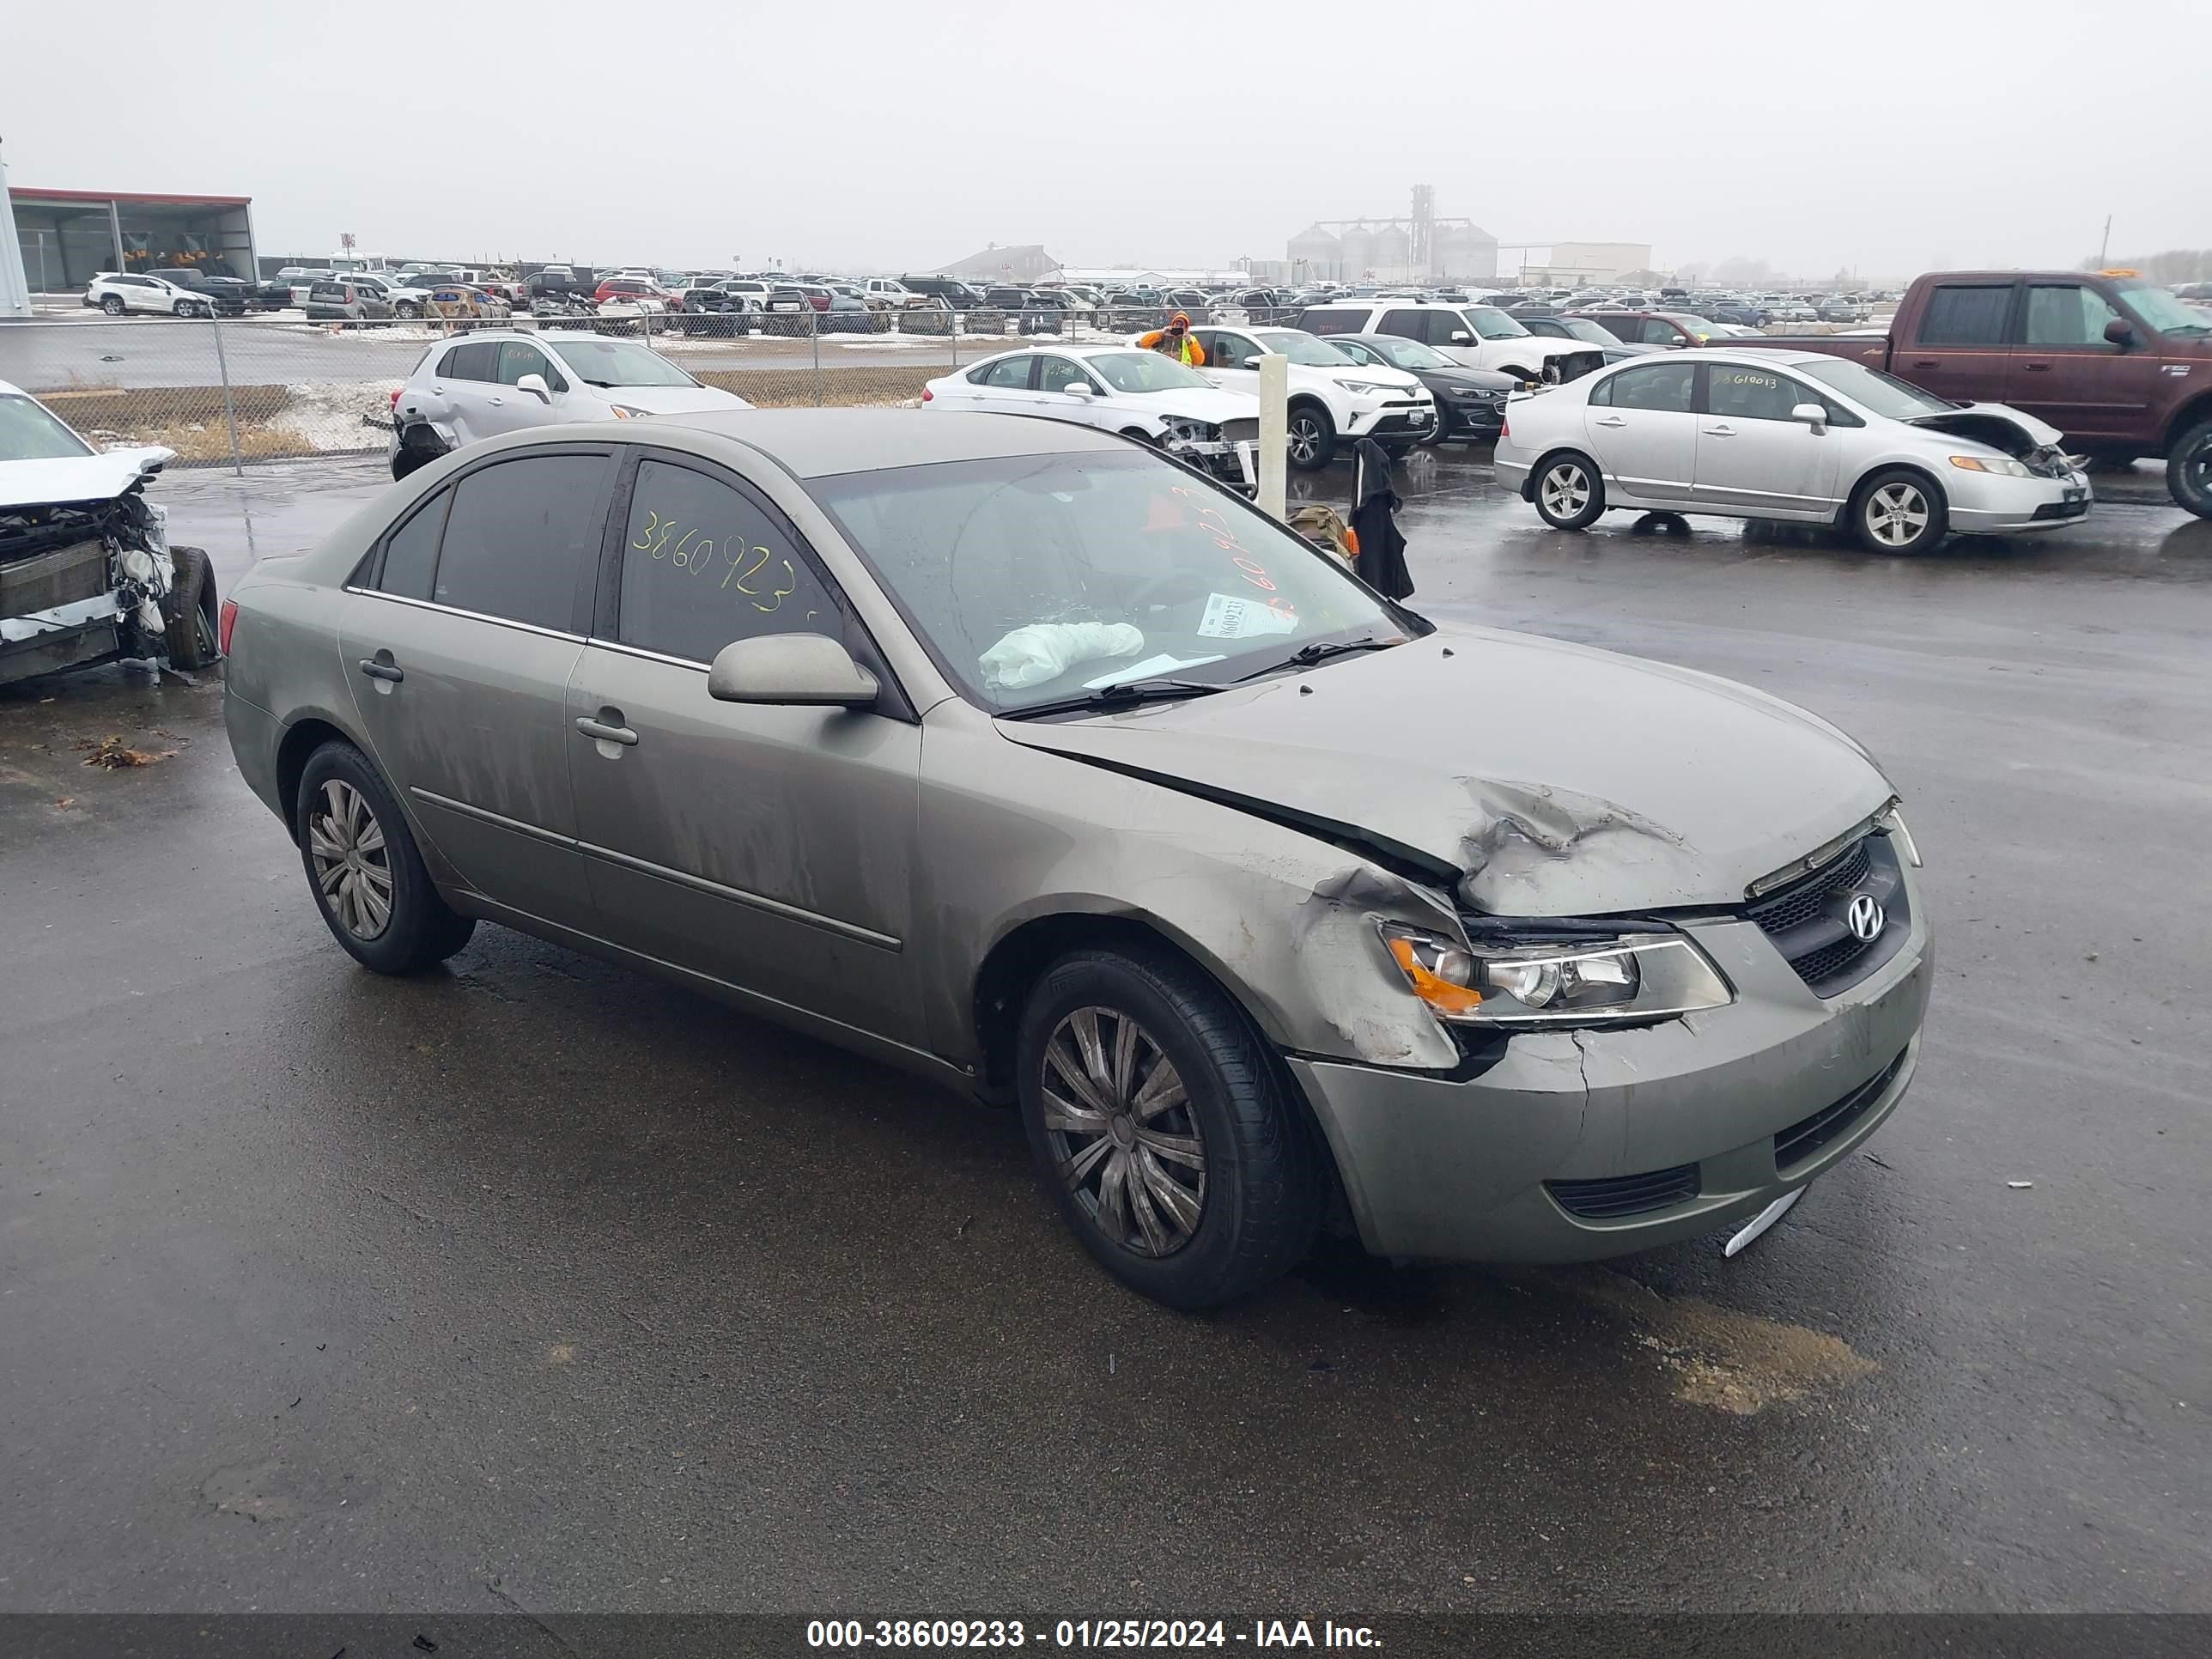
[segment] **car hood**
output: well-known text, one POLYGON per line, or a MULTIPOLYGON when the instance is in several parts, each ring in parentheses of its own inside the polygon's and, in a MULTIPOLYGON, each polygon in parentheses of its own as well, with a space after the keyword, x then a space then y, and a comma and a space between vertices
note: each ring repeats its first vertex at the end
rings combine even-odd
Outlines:
POLYGON ((1432 388, 1442 386, 1490 392, 1507 392, 1519 389, 1521 383, 1512 377, 1496 371, 1455 366, 1448 368, 1435 368, 1420 370, 1418 377, 1432 388))
POLYGON ((158 446, 120 448, 92 456, 57 459, 0 461, 0 508, 111 499, 125 492, 143 477, 174 458, 174 452, 158 446))
POLYGON ((711 386, 595 386, 589 388, 605 401, 640 410, 650 415, 673 415, 723 410, 750 406, 732 393, 711 386))
POLYGON ((1894 793, 1867 752, 1832 725, 1763 692, 1692 671, 1510 632, 1447 625, 1421 640, 1208 696, 1056 724, 1000 720, 1006 738, 1289 823, 1385 864, 1456 887, 1461 900, 1483 912, 1521 917, 1616 914, 1677 906, 1740 906, 1749 885, 1876 814, 1894 793))
POLYGON ((1233 390, 1191 388, 1140 394, 1109 394, 1127 404, 1158 414, 1218 424, 1233 420, 1258 418, 1260 400, 1252 394, 1233 390))
POLYGON ((1908 418, 1905 423, 1981 443, 2023 459, 2034 450, 2056 447, 2063 441, 2060 430, 2014 407, 1993 403, 1974 403, 1950 410, 1908 418), (2022 451, 2012 433, 2016 432, 2027 440, 2029 448, 2022 451))

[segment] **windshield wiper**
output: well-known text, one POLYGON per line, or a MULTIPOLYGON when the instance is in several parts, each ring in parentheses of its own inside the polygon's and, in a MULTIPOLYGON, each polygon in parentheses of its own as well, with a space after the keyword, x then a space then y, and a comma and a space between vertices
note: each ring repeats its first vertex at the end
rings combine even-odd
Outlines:
POLYGON ((1247 680, 1294 666, 1310 666, 1340 655, 1391 647, 1404 642, 1401 638, 1385 639, 1371 635, 1347 641, 1315 641, 1298 647, 1287 657, 1240 678, 1247 680))
POLYGON ((1001 713, 1000 719, 1024 720, 1048 714, 1133 706, 1147 702, 1170 701, 1215 694, 1228 689, 1227 684, 1159 678, 1152 678, 1116 683, 1091 690, 1083 695, 1052 700, 1001 713))

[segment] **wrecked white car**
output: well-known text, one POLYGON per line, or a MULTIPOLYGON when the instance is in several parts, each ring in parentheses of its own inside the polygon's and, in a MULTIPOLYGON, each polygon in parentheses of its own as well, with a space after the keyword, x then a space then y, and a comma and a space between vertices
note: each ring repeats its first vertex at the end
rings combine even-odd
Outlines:
POLYGON ((175 455, 158 446, 97 451, 40 403, 15 386, 0 381, 0 684, 119 659, 160 659, 184 671, 210 666, 219 657, 217 598, 211 564, 201 549, 169 545, 164 507, 146 499, 145 485, 175 455))
POLYGON ((1658 511, 1835 526, 1877 554, 1907 555, 1928 551, 1952 535, 2006 535, 2057 528, 2088 513, 2094 493, 2078 459, 2063 453, 2059 430, 2007 404, 1950 403, 1856 362, 1795 349, 1734 346, 1693 349, 1616 365, 1570 384, 1510 398, 1494 459, 1498 482, 1520 492, 1553 529, 1583 530, 1607 510, 1658 511))
POLYGON ((598 953, 1022 1110, 1043 1175, 1077 1237, 1126 1283, 1178 1307, 1220 1302, 1281 1273, 1333 1216, 1384 1256, 1560 1261, 1613 1255, 1751 1220, 1851 1154, 1893 1109, 1912 1077, 1932 973, 1927 910, 1893 787, 1862 748, 1823 720, 1741 685, 1541 638, 1428 622, 1364 587, 1340 561, 1147 445, 1066 422, 812 408, 553 427, 496 438, 422 468, 309 554, 265 560, 238 586, 225 715, 241 777, 292 830, 314 902, 339 945, 370 969, 404 973, 453 955, 488 921, 598 953))

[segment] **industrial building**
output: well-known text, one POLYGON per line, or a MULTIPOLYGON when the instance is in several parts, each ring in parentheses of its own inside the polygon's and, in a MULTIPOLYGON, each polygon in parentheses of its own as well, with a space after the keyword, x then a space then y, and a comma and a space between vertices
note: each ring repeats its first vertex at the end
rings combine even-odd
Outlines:
POLYGON ((1436 218, 1433 186, 1414 185, 1409 215, 1316 222, 1290 240, 1286 251, 1293 281, 1394 283, 1489 283, 1497 277, 1498 239, 1469 218, 1436 218))
POLYGON ((999 246, 993 244, 986 250, 929 273, 988 284, 1028 284, 1052 275, 1060 266, 1041 245, 999 246))
POLYGON ((1653 270, 1651 246, 1647 244, 1556 243, 1548 247, 1549 260, 1540 264, 1531 262, 1522 267, 1520 280, 1528 286, 1570 286, 1618 283, 1633 273, 1653 270))
POLYGON ((168 267, 193 267, 252 280, 258 275, 249 197, 41 189, 10 185, 8 194, 26 277, 33 292, 81 291, 96 273, 168 267))

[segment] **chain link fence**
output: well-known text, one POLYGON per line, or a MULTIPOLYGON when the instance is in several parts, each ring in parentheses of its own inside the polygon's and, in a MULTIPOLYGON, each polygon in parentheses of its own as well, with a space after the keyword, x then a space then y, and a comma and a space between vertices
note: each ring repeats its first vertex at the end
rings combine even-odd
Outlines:
POLYGON ((466 315, 399 319, 309 318, 286 312, 231 319, 76 317, 0 323, 0 379, 34 395, 95 445, 161 444, 177 452, 179 465, 225 465, 383 452, 390 443, 392 395, 433 349, 482 330, 520 328, 554 344, 572 331, 635 338, 661 352, 698 380, 762 406, 896 405, 918 401, 927 381, 1024 343, 1114 343, 1166 320, 1158 307, 954 312, 936 307, 891 311, 663 312, 614 306, 510 317, 498 309, 466 315))

